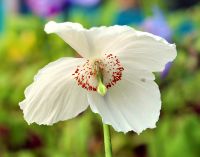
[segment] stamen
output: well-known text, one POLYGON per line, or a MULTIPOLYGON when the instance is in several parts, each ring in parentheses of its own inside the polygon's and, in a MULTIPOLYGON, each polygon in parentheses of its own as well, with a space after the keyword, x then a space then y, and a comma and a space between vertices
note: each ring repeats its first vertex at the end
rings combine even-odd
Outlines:
POLYGON ((107 89, 111 88, 113 86, 119 81, 122 79, 122 72, 124 69, 119 60, 116 56, 114 56, 111 54, 105 54, 105 57, 104 57, 100 59, 87 60, 86 63, 80 66, 77 66, 77 67, 74 73, 72 74, 77 82, 78 85, 85 89, 89 91, 97 91, 99 94, 104 95, 106 94, 107 89))

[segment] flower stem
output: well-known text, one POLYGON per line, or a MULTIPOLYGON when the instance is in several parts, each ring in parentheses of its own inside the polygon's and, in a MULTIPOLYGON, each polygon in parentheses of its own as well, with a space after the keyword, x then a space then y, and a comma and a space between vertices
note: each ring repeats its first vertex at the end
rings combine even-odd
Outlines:
POLYGON ((105 157, 112 157, 112 149, 111 138, 109 125, 105 124, 103 124, 104 138, 105 153, 105 157))

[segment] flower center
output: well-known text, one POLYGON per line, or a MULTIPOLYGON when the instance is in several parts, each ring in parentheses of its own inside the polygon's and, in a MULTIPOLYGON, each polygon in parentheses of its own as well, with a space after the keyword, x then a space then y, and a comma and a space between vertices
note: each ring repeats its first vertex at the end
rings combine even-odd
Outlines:
POLYGON ((113 86, 119 81, 122 79, 122 72, 124 69, 119 60, 117 57, 111 54, 106 54, 104 55, 106 56, 101 59, 96 59, 88 60, 82 65, 77 66, 77 67, 74 73, 72 74, 77 82, 78 85, 85 89, 89 91, 97 91, 99 86, 99 84, 104 85, 107 89, 112 87, 113 86))

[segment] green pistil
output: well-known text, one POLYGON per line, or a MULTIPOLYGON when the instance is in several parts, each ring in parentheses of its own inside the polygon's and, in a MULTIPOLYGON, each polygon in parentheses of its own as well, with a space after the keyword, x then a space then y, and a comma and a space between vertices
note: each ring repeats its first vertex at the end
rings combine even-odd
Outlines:
POLYGON ((97 92, 101 95, 103 96, 107 93, 107 89, 106 86, 101 82, 103 81, 100 81, 97 88, 97 92))
POLYGON ((103 77, 100 71, 97 76, 98 84, 97 91, 101 96, 105 96, 107 92, 107 88, 106 87, 103 83, 103 77))

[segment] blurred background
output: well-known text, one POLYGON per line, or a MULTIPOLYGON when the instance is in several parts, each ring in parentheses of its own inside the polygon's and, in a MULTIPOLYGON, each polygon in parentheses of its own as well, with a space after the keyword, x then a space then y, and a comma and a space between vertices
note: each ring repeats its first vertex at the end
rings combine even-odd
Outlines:
POLYGON ((168 42, 177 44, 178 55, 175 61, 167 64, 165 70, 161 73, 156 74, 158 83, 161 90, 163 102, 161 116, 157 124, 157 128, 152 130, 148 129, 139 136, 133 132, 125 134, 116 132, 112 129, 112 138, 114 157, 199 157, 200 155, 200 4, 199 0, 153 0, 149 1, 143 0, 0 0, 0 157, 104 157, 104 151, 101 121, 99 116, 88 110, 76 118, 68 121, 58 123, 53 126, 41 126, 34 124, 29 126, 23 118, 22 112, 19 108, 18 103, 24 99, 24 88, 33 81, 33 77, 39 69, 48 63, 61 57, 78 55, 61 39, 55 35, 46 35, 44 32, 44 25, 47 21, 52 20, 59 22, 67 21, 78 22, 88 28, 94 26, 119 24, 120 25, 129 25, 140 30, 146 31, 165 38, 168 42))

